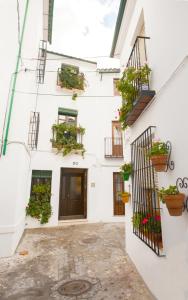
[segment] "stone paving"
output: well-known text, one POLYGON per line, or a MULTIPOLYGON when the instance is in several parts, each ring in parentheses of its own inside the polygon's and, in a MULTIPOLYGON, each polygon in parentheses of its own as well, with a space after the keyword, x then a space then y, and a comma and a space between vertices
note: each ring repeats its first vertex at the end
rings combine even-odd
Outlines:
POLYGON ((120 223, 100 223, 96 224, 79 224, 59 227, 27 230, 18 248, 16 253, 13 257, 0 259, 0 300, 51 300, 55 299, 60 300, 81 300, 85 299, 104 300, 128 299, 133 300, 150 300, 154 299, 150 293, 124 250, 124 224, 120 223), (20 251, 28 251, 24 255, 20 255, 20 251))

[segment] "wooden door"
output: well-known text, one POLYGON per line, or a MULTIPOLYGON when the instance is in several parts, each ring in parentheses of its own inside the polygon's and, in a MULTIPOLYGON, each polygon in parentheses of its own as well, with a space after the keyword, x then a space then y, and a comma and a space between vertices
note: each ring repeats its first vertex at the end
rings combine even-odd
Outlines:
POLYGON ((69 219, 86 218, 86 181, 87 171, 84 169, 67 169, 63 168, 61 172, 60 198, 59 205, 59 219, 69 219))
POLYGON ((125 206, 123 202, 121 201, 121 197, 120 193, 124 191, 124 182, 122 177, 120 173, 116 172, 114 172, 113 175, 113 186, 114 204, 114 215, 125 215, 125 206))
POLYGON ((115 157, 123 157, 123 150, 122 135, 121 124, 117 121, 112 121, 112 155, 115 157))

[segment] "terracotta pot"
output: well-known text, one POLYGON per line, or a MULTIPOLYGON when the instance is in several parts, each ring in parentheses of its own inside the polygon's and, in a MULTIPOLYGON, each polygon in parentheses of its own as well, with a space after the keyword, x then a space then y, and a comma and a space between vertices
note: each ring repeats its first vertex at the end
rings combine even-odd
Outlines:
POLYGON ((185 195, 181 193, 180 193, 176 195, 164 195, 163 198, 164 202, 165 202, 170 215, 173 216, 180 216, 182 215, 184 203, 185 195))
POLYGON ((168 155, 166 154, 162 155, 154 155, 150 157, 153 166, 157 172, 164 172, 166 169, 168 161, 168 155))
POLYGON ((127 195, 123 195, 122 194, 121 199, 123 203, 128 203, 129 201, 129 197, 131 196, 127 195))

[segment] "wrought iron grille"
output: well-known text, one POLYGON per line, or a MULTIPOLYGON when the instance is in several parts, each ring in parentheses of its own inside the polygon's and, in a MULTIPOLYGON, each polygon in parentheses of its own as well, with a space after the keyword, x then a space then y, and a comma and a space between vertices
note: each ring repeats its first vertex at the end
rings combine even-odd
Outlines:
POLYGON ((123 158, 123 142, 122 137, 114 138, 110 137, 106 137, 104 141, 105 147, 104 152, 105 150, 105 158, 123 158))
POLYGON ((32 170, 31 186, 30 195, 32 195, 33 186, 35 185, 44 184, 49 184, 51 188, 52 172, 51 170, 32 170))
POLYGON ((30 121, 29 129, 28 140, 28 145, 31 150, 37 149, 38 140, 39 126, 40 120, 40 116, 39 112, 31 112, 30 121))
POLYGON ((133 167, 132 188, 133 210, 133 233, 138 237, 159 256, 162 256, 162 237, 160 217, 160 208, 158 196, 156 189, 157 187, 157 179, 156 174, 151 164, 150 160, 148 156, 149 151, 152 145, 152 139, 155 127, 148 127, 131 145, 131 156, 133 167))
MULTIPOLYGON (((147 64, 147 60, 146 41, 150 38, 148 37, 138 36, 135 42, 129 58, 128 60, 127 67, 132 67, 136 69, 137 70, 147 64)), ((143 83, 140 77, 139 79, 134 80, 133 85, 135 89, 135 97, 133 98, 137 98, 136 97, 140 91, 145 90, 149 90, 149 78, 147 78, 147 82, 143 83)))
POLYGON ((47 41, 41 40, 40 42, 38 56, 37 73, 37 83, 43 84, 44 82, 45 70, 46 64, 47 48, 47 41))

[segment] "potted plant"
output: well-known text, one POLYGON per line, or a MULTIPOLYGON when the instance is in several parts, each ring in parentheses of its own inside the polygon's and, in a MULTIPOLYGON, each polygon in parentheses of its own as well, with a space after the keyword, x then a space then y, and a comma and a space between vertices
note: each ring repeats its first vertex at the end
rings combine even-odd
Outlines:
POLYGON ((55 124, 52 126, 53 138, 51 139, 52 145, 53 148, 57 149, 57 152, 62 152, 63 156, 65 156, 73 152, 77 154, 81 153, 83 157, 85 151, 84 146, 82 143, 82 137, 85 133, 85 128, 81 127, 82 126, 77 126, 74 124, 61 123, 59 124, 55 124))
POLYGON ((176 186, 171 186, 171 185, 167 188, 162 188, 159 192, 160 197, 163 203, 165 203, 169 212, 170 215, 173 216, 181 216, 183 211, 184 204, 185 194, 179 192, 176 186))
POLYGON ((169 154, 168 153, 168 149, 165 142, 161 142, 157 141, 158 142, 153 142, 153 144, 150 150, 149 151, 149 155, 148 155, 151 161, 153 166, 157 172, 161 172, 165 171, 168 163, 168 158, 169 154))
POLYGON ((128 181, 130 176, 132 172, 132 164, 130 163, 125 163, 125 164, 121 166, 120 171, 121 169, 121 173, 123 177, 124 181, 128 181))
POLYGON ((121 199, 124 204, 129 202, 130 194, 131 193, 129 193, 125 191, 126 192, 123 192, 119 195, 121 195, 121 199))

